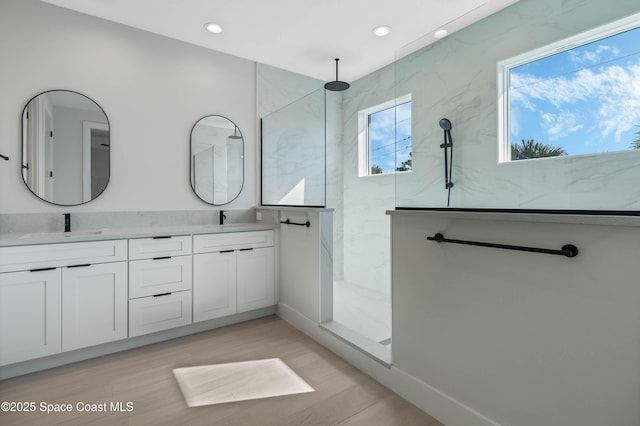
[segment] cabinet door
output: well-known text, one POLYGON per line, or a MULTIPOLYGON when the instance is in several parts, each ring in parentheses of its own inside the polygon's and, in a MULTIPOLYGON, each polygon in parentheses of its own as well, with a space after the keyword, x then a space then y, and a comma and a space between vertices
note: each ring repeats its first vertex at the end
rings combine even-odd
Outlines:
POLYGON ((122 339, 127 337, 127 262, 116 262, 76 267, 63 268, 62 301, 62 351, 67 351, 122 339))
POLYGON ((236 313, 236 255, 234 251, 199 254, 193 256, 194 267, 193 276, 193 318, 194 322, 212 319, 236 313))
POLYGON ((237 311, 241 312, 274 305, 275 301, 274 274, 274 251, 272 246, 265 248, 259 248, 240 250, 237 253, 237 311))
POLYGON ((28 271, 0 274, 0 366, 49 355, 61 352, 61 273, 60 268, 33 272, 28 271))

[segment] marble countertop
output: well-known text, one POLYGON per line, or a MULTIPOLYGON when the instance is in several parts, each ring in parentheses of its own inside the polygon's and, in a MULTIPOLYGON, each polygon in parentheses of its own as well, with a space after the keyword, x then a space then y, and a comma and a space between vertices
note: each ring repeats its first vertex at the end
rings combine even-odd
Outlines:
POLYGON ((214 224, 200 225, 172 226, 92 229, 67 232, 43 232, 8 234, 0 234, 0 247, 19 246, 41 244, 47 244, 104 240, 143 238, 163 236, 172 236, 251 231, 276 229, 278 225, 257 223, 230 223, 223 225, 214 224))

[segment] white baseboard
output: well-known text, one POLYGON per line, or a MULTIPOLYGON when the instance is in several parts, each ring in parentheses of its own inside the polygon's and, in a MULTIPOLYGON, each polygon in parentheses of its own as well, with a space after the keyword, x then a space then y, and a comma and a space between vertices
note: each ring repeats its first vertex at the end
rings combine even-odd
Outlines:
POLYGON ((322 328, 315 322, 285 304, 280 303, 277 307, 277 315, 318 342, 343 358, 348 362, 368 375, 429 414, 447 426, 501 426, 496 422, 490 419, 446 394, 414 377, 393 365, 388 367, 374 360, 368 355, 322 328))

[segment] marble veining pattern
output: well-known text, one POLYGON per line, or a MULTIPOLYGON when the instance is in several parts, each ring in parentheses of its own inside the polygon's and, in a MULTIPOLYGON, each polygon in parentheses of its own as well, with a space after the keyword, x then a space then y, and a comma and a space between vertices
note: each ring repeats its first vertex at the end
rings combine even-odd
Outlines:
POLYGON ((624 16, 623 10, 636 10, 629 1, 620 2, 619 11, 603 10, 597 22, 592 21, 590 13, 577 13, 590 4, 584 1, 557 2, 540 1, 519 3, 517 8, 507 8, 497 17, 490 17, 402 59, 395 63, 395 84, 398 93, 412 93, 415 118, 413 130, 414 168, 412 175, 398 178, 396 205, 402 207, 442 207, 446 205, 443 187, 443 161, 441 148, 442 133, 438 126, 439 119, 447 116, 453 123, 452 133, 454 145, 453 176, 454 187, 451 194, 451 207, 474 208, 495 208, 615 210, 640 210, 639 192, 636 184, 640 175, 640 152, 624 152, 563 157, 507 163, 498 163, 497 94, 497 62, 624 16))

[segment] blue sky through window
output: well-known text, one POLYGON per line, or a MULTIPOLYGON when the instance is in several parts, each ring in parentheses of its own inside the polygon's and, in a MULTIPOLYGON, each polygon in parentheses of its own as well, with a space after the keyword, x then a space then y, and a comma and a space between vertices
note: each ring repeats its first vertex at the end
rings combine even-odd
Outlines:
POLYGON ((381 168, 383 173, 394 173, 403 163, 411 158, 411 103, 410 101, 369 115, 370 162, 371 167, 377 166, 381 168))
POLYGON ((510 69, 510 136, 512 145, 530 139, 543 144, 564 148, 568 155, 625 150, 632 148, 632 141, 639 139, 640 125, 640 27, 510 69))

